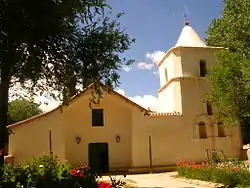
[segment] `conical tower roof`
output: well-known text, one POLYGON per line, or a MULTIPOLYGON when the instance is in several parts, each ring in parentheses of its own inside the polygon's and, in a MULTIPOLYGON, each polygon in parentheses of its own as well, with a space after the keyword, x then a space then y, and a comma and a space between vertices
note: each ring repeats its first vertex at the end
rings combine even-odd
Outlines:
POLYGON ((195 30, 190 26, 188 22, 185 22, 185 25, 181 32, 180 36, 175 46, 176 47, 180 46, 193 47, 206 47, 206 45, 202 40, 195 30))

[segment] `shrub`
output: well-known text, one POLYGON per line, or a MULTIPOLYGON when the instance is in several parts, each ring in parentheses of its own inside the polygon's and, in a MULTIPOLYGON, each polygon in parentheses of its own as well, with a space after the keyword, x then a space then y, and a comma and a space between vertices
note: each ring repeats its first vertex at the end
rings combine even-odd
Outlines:
POLYGON ((66 162, 60 162, 55 156, 51 155, 46 155, 38 158, 34 158, 34 160, 28 163, 24 166, 24 170, 26 175, 28 178, 27 180, 28 186, 35 187, 48 187, 48 185, 52 186, 53 185, 55 187, 60 184, 60 182, 68 178, 68 173, 71 169, 70 165, 66 162))
POLYGON ((8 164, 4 165, 2 169, 4 173, 3 177, 0 181, 0 187, 9 188, 44 188, 48 187, 59 188, 78 188, 82 187, 93 188, 111 188, 111 184, 103 182, 98 182, 96 178, 97 178, 96 174, 92 172, 90 168, 86 165, 76 168, 72 169, 70 165, 66 162, 62 162, 58 160, 55 156, 51 155, 46 155, 38 158, 35 158, 30 162, 25 165, 14 165, 8 164))
POLYGON ((236 164, 232 162, 223 166, 220 165, 222 164, 217 164, 205 162, 200 164, 198 164, 194 162, 184 162, 183 160, 179 160, 177 163, 178 167, 177 169, 179 176, 181 176, 192 179, 196 179, 206 181, 221 183, 229 187, 246 186, 250 186, 250 173, 248 169, 244 166, 234 165, 236 164))
POLYGON ((26 179, 26 177, 22 167, 20 165, 16 165, 6 164, 3 167, 3 175, 1 180, 0 181, 0 185, 2 185, 2 187, 7 187, 5 188, 12 187, 21 187, 21 185, 25 185, 26 179))

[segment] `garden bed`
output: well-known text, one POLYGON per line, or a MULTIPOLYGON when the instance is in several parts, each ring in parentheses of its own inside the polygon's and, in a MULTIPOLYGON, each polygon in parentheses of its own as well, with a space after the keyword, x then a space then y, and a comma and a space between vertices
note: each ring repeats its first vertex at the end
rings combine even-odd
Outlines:
POLYGON ((213 161, 200 163, 199 164, 194 162, 186 162, 182 159, 177 162, 178 169, 177 167, 178 175, 180 177, 184 177, 189 179, 193 179, 211 182, 222 184, 226 186, 227 187, 250 187, 250 176, 249 165, 243 161, 238 160, 234 159, 228 159, 224 161, 214 162, 213 161))
POLYGON ((24 165, 9 164, 5 164, 1 170, 3 171, 3 176, 0 182, 0 187, 8 188, 19 187, 28 188, 26 187, 41 188, 49 187, 58 188, 79 188, 83 187, 90 188, 108 188, 119 187, 120 185, 125 186, 126 182, 121 181, 117 181, 113 178, 110 178, 111 181, 109 182, 100 181, 100 176, 92 171, 89 167, 85 165, 78 167, 73 168, 66 162, 62 162, 58 160, 58 158, 52 155, 44 155, 46 156, 39 157, 24 165))

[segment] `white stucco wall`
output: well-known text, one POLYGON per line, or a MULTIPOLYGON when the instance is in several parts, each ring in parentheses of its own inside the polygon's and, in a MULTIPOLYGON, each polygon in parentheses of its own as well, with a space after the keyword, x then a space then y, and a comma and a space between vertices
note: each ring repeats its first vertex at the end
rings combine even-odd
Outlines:
POLYGON ((200 77, 200 61, 203 60, 206 64, 206 66, 209 74, 209 72, 210 68, 216 64, 215 53, 218 52, 219 52, 220 48, 214 48, 208 47, 204 48, 188 47, 183 47, 181 48, 182 62, 183 72, 183 76, 188 77, 200 77))
POLYGON ((161 87, 163 87, 167 82, 168 81, 176 77, 179 77, 183 76, 182 71, 181 55, 179 49, 177 48, 178 49, 172 50, 172 51, 166 58, 163 62, 159 68, 160 86, 161 87), (167 75, 168 77, 166 81, 166 77, 165 70, 167 70, 167 75))
POLYGON ((168 87, 161 92, 159 93, 159 97, 158 110, 160 112, 178 112, 182 113, 182 99, 180 83, 179 81, 175 81, 177 82, 172 82, 168 87))

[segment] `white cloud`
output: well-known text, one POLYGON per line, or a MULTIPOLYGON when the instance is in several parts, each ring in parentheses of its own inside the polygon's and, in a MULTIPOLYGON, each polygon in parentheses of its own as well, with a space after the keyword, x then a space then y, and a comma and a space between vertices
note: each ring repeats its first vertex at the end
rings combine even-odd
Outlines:
MULTIPOLYGON (((24 89, 15 87, 17 90, 14 91, 13 89, 9 92, 13 93, 11 94, 16 93, 16 95, 15 96, 10 98, 10 100, 13 100, 21 96, 27 99, 33 99, 35 103, 40 104, 40 109, 44 110, 43 111, 43 112, 47 112, 52 110, 59 106, 61 103, 60 101, 56 100, 47 93, 45 93, 41 95, 37 94, 36 96, 30 97, 31 96, 26 94, 29 92, 22 90, 24 89)), ((149 95, 126 97, 126 93, 123 89, 118 88, 120 89, 116 89, 116 93, 117 92, 125 97, 147 109, 149 108, 154 111, 157 111, 158 104, 158 100, 155 96, 149 95)))
POLYGON ((151 70, 155 65, 159 63, 160 60, 164 57, 165 53, 166 52, 160 51, 155 51, 151 53, 150 52, 146 53, 146 61, 144 62, 138 62, 137 65, 138 69, 151 70))
POLYGON ((129 97, 129 99, 138 104, 147 109, 150 108, 150 110, 157 111, 158 104, 158 100, 155 96, 149 95, 142 95, 144 96, 139 96, 129 97))
POLYGON ((164 57, 165 53, 166 52, 160 51, 154 51, 156 52, 148 53, 150 52, 146 53, 146 58, 152 61, 153 63, 158 64, 160 60, 164 57))
MULTIPOLYGON (((38 92, 33 96, 30 95, 29 92, 24 89, 17 84, 18 85, 16 85, 10 89, 10 100, 13 100, 17 98, 22 97, 28 99, 32 99, 35 103, 40 104, 40 108, 45 112, 51 111, 52 110, 59 106, 61 103, 60 101, 50 96, 50 92, 46 92, 42 94, 41 94, 38 92)), ((128 97, 126 96, 126 92, 122 89, 121 90, 120 88, 115 90, 122 95, 127 97, 129 99, 145 108, 149 108, 154 111, 157 111, 158 103, 158 99, 154 96, 150 95, 136 96, 132 96, 128 97)))
POLYGON ((29 93, 23 90, 15 90, 17 91, 10 90, 10 93, 13 95, 10 97, 10 101, 20 98, 20 97, 28 100, 32 100, 34 102, 41 105, 39 107, 43 112, 47 112, 52 110, 57 107, 61 104, 61 102, 56 100, 51 97, 47 97, 46 94, 39 95, 39 94, 32 96, 28 94, 29 93))
MULTIPOLYGON (((142 95, 144 96, 140 96, 128 97, 127 98, 136 103, 147 109, 150 108, 150 110, 157 111, 158 105, 158 100, 155 96, 149 95, 142 95)), ((126 96, 126 94, 124 90, 122 89, 117 89, 116 91, 122 95, 126 96)))
POLYGON ((120 94, 125 96, 125 91, 121 89, 117 89, 116 92, 118 92, 120 94))
POLYGON ((144 70, 142 69, 147 70, 151 70, 154 66, 154 64, 153 63, 139 62, 137 65, 138 68, 144 70))
MULTIPOLYGON (((41 93, 41 90, 37 89, 35 89, 35 91, 33 95, 32 96, 28 90, 28 89, 22 87, 20 83, 17 83, 11 87, 9 91, 9 100, 11 101, 19 98, 23 98, 28 100, 32 100, 34 102, 41 105, 38 107, 44 111, 42 112, 46 112, 52 110, 60 105, 61 103, 59 99, 55 99, 52 97, 51 97, 49 93, 52 93, 57 96, 59 93, 58 91, 50 90, 52 89, 48 87, 48 91, 41 93)), ((40 83, 39 84, 47 84, 42 80, 38 82, 40 83)), ((27 82, 26 84, 28 85, 32 83, 27 82)))
POLYGON ((48 98, 47 97, 43 95, 44 96, 37 96, 34 98, 34 102, 38 104, 40 104, 40 108, 45 112, 51 111, 52 110, 59 106, 61 104, 60 101, 58 101, 48 98))
POLYGON ((122 67, 125 72, 129 72, 131 70, 131 66, 125 66, 125 65, 122 67))

